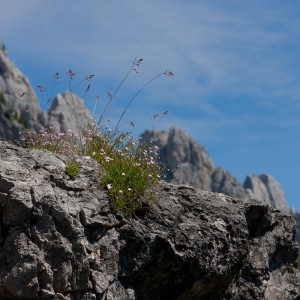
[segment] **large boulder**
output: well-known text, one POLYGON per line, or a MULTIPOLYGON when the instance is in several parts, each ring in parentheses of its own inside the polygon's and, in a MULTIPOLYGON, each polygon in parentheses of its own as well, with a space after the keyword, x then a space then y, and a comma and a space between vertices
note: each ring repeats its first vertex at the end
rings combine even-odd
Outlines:
POLYGON ((225 195, 208 192, 184 185, 161 184, 154 188, 156 202, 151 207, 145 206, 132 219, 127 219, 111 210, 110 200, 105 191, 99 189, 99 167, 96 162, 86 157, 81 158, 81 169, 79 175, 73 178, 65 174, 65 158, 46 151, 25 149, 0 141, 0 299, 47 299, 51 300, 104 299, 150 299, 300 299, 300 276, 295 263, 298 253, 298 246, 295 240, 295 223, 292 218, 260 201, 235 199, 225 195))

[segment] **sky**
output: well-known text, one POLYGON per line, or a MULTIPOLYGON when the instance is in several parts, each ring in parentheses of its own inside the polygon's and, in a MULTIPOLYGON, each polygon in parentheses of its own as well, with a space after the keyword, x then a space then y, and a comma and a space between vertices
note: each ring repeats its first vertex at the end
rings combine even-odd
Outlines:
POLYGON ((242 183, 248 174, 269 173, 279 182, 285 193, 289 206, 300 212, 299 180, 300 159, 300 0, 253 0, 249 1, 233 0, 163 0, 94 0, 80 1, 54 0, 50 1, 30 0, 0 0, 0 40, 5 43, 9 57, 29 79, 37 94, 42 108, 47 110, 46 95, 39 92, 37 85, 44 84, 51 95, 71 88, 64 73, 70 69, 76 74, 71 84, 72 90, 85 76, 94 75, 88 95, 83 95, 88 83, 81 84, 74 92, 83 97, 86 105, 97 119, 101 114, 108 100, 108 93, 113 93, 131 67, 134 59, 144 59, 137 72, 131 72, 118 90, 105 117, 111 119, 111 126, 115 126, 127 104, 142 87, 149 83, 132 102, 122 120, 120 130, 131 130, 136 137, 146 129, 164 130, 174 126, 182 129, 206 149, 216 167, 220 166, 228 171, 242 183), (62 76, 53 89, 53 75, 57 72, 62 76), (173 73, 172 77, 160 75, 167 70, 173 73), (155 121, 151 120, 156 113, 160 115, 155 121), (134 122, 135 127, 129 127, 130 122, 134 122), (167 109, 168 115, 162 115, 167 109))

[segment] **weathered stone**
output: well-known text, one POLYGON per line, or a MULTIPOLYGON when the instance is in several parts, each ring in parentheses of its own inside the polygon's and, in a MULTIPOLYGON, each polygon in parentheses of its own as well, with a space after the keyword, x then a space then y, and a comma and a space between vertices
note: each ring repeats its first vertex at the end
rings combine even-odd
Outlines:
POLYGON ((79 97, 75 95, 70 92, 65 92, 65 93, 57 95, 53 101, 51 106, 48 112, 49 119, 48 120, 48 124, 56 127, 61 129, 61 131, 65 132, 70 129, 76 136, 82 135, 85 124, 86 125, 91 121, 92 117, 91 115, 84 105, 83 100, 79 97))
POLYGON ((51 125, 56 127, 65 132, 70 129, 75 135, 82 134, 83 128, 91 119, 91 115, 85 106, 82 99, 75 95, 68 92, 58 95, 53 101, 48 113, 41 110, 39 106, 38 100, 31 86, 29 81, 9 59, 7 53, 3 47, 0 47, 0 140, 4 140, 14 142, 19 141, 25 131, 29 129, 38 130, 49 127, 51 125))
POLYGON ((40 110, 36 96, 28 80, 8 58, 6 51, 0 48, 0 139, 11 141, 19 140, 20 136, 19 132, 23 132, 25 129, 32 128, 36 130, 40 129, 44 126, 46 119, 46 114, 40 110))
POLYGON ((250 200, 239 200, 220 194, 207 192, 185 185, 175 185, 164 183, 154 189, 158 202, 140 211, 131 219, 124 219, 121 214, 111 212, 110 200, 105 192, 99 188, 98 164, 90 159, 82 158, 79 177, 71 178, 64 173, 65 159, 45 151, 24 149, 0 141, 0 202, 0 299, 47 299, 51 300, 64 299, 72 300, 83 299, 97 300, 174 299, 299 299, 300 291, 300 276, 295 263, 298 253, 298 247, 295 241, 295 224, 291 217, 285 215, 260 201, 250 200))
POLYGON ((170 182, 181 184, 187 184, 206 190, 211 190, 212 181, 211 177, 214 171, 214 165, 204 149, 204 148, 199 145, 190 137, 186 135, 186 133, 179 129, 175 128, 172 128, 168 131, 146 131, 141 135, 142 141, 150 145, 157 146, 159 149, 159 156, 162 162, 165 166, 165 179, 170 182))
POLYGON ((279 184, 275 181, 273 177, 267 174, 263 174, 259 176, 251 175, 247 177, 244 184, 244 188, 250 190, 255 198, 260 200, 268 204, 277 209, 289 214, 291 212, 286 201, 284 193, 279 184))
POLYGON ((300 245, 300 214, 298 212, 294 212, 293 215, 294 219, 295 217, 297 229, 296 232, 296 239, 300 245))

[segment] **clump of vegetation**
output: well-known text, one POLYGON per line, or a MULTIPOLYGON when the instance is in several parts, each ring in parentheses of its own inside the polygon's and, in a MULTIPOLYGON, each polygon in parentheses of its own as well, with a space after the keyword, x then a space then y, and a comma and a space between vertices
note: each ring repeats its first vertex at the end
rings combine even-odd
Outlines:
POLYGON ((106 172, 106 176, 102 179, 101 184, 102 188, 106 189, 109 195, 113 200, 113 207, 115 211, 121 211, 127 216, 132 215, 141 205, 143 200, 149 203, 153 198, 150 188, 157 184, 159 179, 160 167, 157 156, 155 151, 133 140, 129 133, 121 132, 115 134, 108 128, 103 128, 98 132, 90 128, 87 132, 86 136, 88 137, 85 145, 86 149, 85 153, 99 162, 104 168, 106 172))
POLYGON ((42 129, 38 131, 32 130, 26 132, 23 141, 23 146, 33 149, 45 149, 54 153, 61 154, 66 156, 75 155, 78 151, 78 139, 70 129, 66 132, 62 132, 59 128, 50 126, 50 127, 46 129, 42 129))
POLYGON ((296 261, 298 266, 299 271, 300 269, 300 259, 299 257, 296 261))
MULTIPOLYGON (((131 67, 114 92, 115 93, 108 93, 109 99, 98 121, 94 121, 86 125, 84 132, 77 137, 69 131, 65 133, 56 128, 43 129, 38 132, 32 131, 25 132, 24 144, 26 147, 38 149, 46 149, 55 153, 63 154, 69 157, 74 157, 77 155, 83 155, 88 156, 98 161, 100 166, 104 167, 106 175, 100 180, 100 186, 105 189, 112 200, 112 207, 115 212, 122 212, 126 216, 132 216, 145 202, 149 203, 153 201, 154 196, 151 190, 159 181, 160 167, 159 161, 157 156, 156 149, 152 149, 133 139, 129 132, 119 131, 120 123, 127 110, 139 93, 149 84, 162 75, 169 76, 173 75, 171 71, 166 71, 157 75, 147 82, 129 101, 121 115, 113 131, 107 124, 102 124, 106 113, 111 103, 117 92, 131 71, 137 71, 137 67, 142 63, 142 59, 135 59, 131 67)), ((70 159, 66 166, 66 174, 70 176, 76 176, 80 170, 80 164, 77 164, 75 160, 70 159)), ((71 84, 75 75, 71 69, 66 72, 68 77, 70 90, 72 93, 72 88, 71 84)), ((76 109, 73 102, 74 110, 74 114, 77 124, 78 132, 80 132, 80 127, 77 121, 76 109)), ((91 75, 86 77, 81 83, 85 81, 90 81, 95 75, 91 75)), ((45 87, 42 85, 38 86, 44 91, 45 87)), ((55 73, 55 78, 59 78, 59 74, 55 73)), ((88 83, 86 91, 91 87, 88 83)))
POLYGON ((80 172, 80 163, 73 159, 68 161, 67 160, 65 171, 66 175, 71 176, 69 177, 74 177, 78 175, 80 172))

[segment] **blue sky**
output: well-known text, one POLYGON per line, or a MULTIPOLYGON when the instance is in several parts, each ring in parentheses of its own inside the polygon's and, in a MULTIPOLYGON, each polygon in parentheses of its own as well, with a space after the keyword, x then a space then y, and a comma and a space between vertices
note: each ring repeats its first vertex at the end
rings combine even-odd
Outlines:
MULTIPOLYGON (((242 183, 247 174, 269 173, 280 183, 285 192, 289 205, 300 211, 299 181, 300 161, 300 30, 300 4, 298 0, 247 1, 235 0, 220 1, 166 0, 118 0, 114 1, 100 0, 75 1, 59 0, 46 1, 34 0, 1 0, 0 23, 0 39, 6 44, 10 58, 29 79, 34 87, 40 83, 50 87, 53 72, 62 73, 71 68, 76 74, 76 81, 89 74, 96 74, 91 90, 85 99, 87 107, 92 111, 94 107, 96 94, 100 96, 96 109, 96 115, 101 113, 107 99, 107 92, 112 92, 130 67, 134 58, 144 58, 138 74, 132 73, 114 99, 108 117, 116 122, 127 103, 138 89, 150 79, 167 69, 172 71, 175 76, 171 78, 161 77, 146 88, 133 103, 125 117, 122 129, 128 130, 128 122, 133 121, 136 125, 132 132, 136 135, 153 127, 151 117, 168 109, 169 115, 154 124, 154 129, 160 130, 175 126, 183 129, 207 150, 216 166, 221 166, 233 174, 242 183)), ((56 91, 67 89, 64 79, 56 91)), ((42 107, 46 108, 43 98, 36 89, 42 107)), ((77 94, 81 95, 83 90, 77 89, 77 94)))

